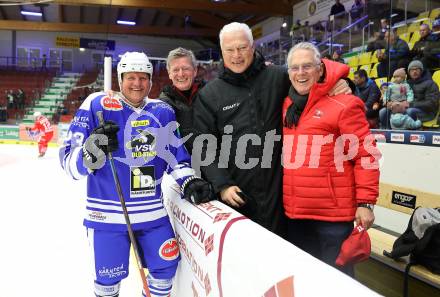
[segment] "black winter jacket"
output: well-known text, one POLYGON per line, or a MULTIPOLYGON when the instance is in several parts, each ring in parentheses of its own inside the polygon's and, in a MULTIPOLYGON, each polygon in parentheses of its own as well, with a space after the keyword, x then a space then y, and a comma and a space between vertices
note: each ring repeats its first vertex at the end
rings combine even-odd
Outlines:
POLYGON ((374 81, 368 78, 364 85, 362 86, 358 86, 356 89, 355 95, 359 97, 365 104, 367 110, 366 113, 367 118, 374 118, 378 117, 378 110, 373 110, 372 108, 375 103, 380 103, 380 100, 381 94, 380 90, 374 81))
POLYGON ((287 96, 290 84, 286 68, 278 66, 265 66, 264 58, 256 54, 253 62, 243 74, 237 74, 224 67, 219 73, 219 77, 210 82, 199 92, 194 107, 194 124, 198 133, 215 135, 217 142, 217 152, 208 151, 207 156, 212 156, 216 154, 215 161, 210 165, 201 168, 203 173, 214 186, 214 190, 218 193, 229 186, 236 185, 257 203, 255 211, 238 210, 264 227, 280 235, 284 233, 284 213, 282 205, 281 130, 281 118, 283 100, 287 96), (219 161, 219 151, 221 147, 222 137, 228 135, 232 135, 232 143, 229 158, 223 154, 219 161), (245 135, 256 135, 261 141, 252 141, 247 138, 239 138, 245 135), (233 128, 232 133, 225 133, 224 128, 230 124, 233 128), (278 140, 270 142, 270 135, 278 135, 278 140), (256 159, 256 166, 247 166, 256 159), (246 165, 238 166, 240 162, 246 165))
POLYGON ((188 135, 192 134, 192 136, 185 142, 185 146, 190 154, 192 154, 193 142, 194 138, 193 119, 193 102, 198 92, 205 84, 203 81, 198 81, 193 84, 189 98, 188 98, 180 91, 172 85, 167 85, 163 88, 159 98, 170 105, 171 105, 175 112, 176 116, 176 120, 179 124, 179 129, 182 139, 188 135))
POLYGON ((419 79, 415 80, 409 78, 408 82, 412 89, 414 93, 414 101, 410 103, 410 107, 418 108, 424 111, 427 115, 423 117, 418 114, 418 119, 422 121, 429 121, 434 119, 439 109, 439 104, 440 96, 439 89, 437 85, 431 78, 429 72, 424 71, 419 79))

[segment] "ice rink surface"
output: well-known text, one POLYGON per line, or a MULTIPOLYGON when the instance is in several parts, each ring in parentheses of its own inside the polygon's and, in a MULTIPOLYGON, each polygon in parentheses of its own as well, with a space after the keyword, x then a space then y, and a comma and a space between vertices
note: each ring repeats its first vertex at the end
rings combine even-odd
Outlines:
MULTIPOLYGON (((58 161, 58 148, 50 147, 44 158, 37 158, 38 153, 36 145, 22 145, 0 144, 0 157, 1 205, 0 224, 1 232, 0 255, 0 297, 93 297, 93 274, 90 263, 90 257, 85 228, 82 224, 85 205, 86 179, 74 181, 65 174, 58 161)), ((141 296, 141 283, 134 260, 131 258, 130 276, 122 282, 120 297, 132 297, 141 296)))

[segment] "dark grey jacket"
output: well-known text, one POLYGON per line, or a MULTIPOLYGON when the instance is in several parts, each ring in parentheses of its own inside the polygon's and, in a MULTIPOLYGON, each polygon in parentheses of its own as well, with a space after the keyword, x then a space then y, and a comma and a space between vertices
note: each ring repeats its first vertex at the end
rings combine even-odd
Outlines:
POLYGON ((426 70, 418 80, 409 79, 408 82, 412 89, 414 93, 414 101, 410 103, 410 107, 418 108, 424 111, 428 115, 424 116, 419 116, 418 119, 422 121, 429 121, 434 119, 439 109, 439 104, 440 96, 439 89, 437 85, 431 78, 430 74, 426 70))
POLYGON ((188 135, 192 134, 192 136, 185 142, 185 146, 190 154, 192 154, 193 142, 195 136, 193 127, 193 102, 195 99, 198 92, 205 84, 203 81, 198 81, 193 84, 191 91, 188 97, 187 97, 175 87, 171 85, 167 85, 163 88, 159 98, 172 106, 175 112, 176 116, 176 120, 179 124, 179 129, 182 139, 188 135))

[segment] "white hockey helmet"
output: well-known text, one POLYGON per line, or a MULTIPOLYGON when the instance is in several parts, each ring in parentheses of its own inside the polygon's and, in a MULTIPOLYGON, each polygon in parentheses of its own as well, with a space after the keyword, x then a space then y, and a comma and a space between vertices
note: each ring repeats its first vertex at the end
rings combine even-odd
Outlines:
POLYGON ((43 114, 40 113, 42 112, 37 111, 36 112, 35 111, 33 115, 34 119, 35 119, 43 114))
POLYGON ((122 55, 120 60, 117 66, 117 71, 119 87, 121 88, 122 80, 122 74, 129 72, 141 72, 149 74, 150 82, 152 81, 153 67, 146 54, 141 52, 127 52, 122 55))

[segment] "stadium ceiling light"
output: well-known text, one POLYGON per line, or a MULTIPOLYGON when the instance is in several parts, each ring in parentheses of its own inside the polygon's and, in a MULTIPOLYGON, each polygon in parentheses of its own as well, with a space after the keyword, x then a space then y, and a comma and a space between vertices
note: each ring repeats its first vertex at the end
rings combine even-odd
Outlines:
POLYGON ((117 20, 117 24, 123 25, 127 25, 134 26, 136 25, 136 22, 132 21, 117 20))
POLYGON ((22 15, 33 16, 37 16, 41 17, 42 15, 42 13, 40 12, 23 11, 22 11, 21 12, 22 15))

